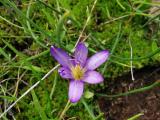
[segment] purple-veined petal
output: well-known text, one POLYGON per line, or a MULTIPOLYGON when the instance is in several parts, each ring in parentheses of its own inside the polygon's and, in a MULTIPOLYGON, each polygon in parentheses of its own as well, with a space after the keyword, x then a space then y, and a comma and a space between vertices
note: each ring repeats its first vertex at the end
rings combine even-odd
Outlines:
POLYGON ((83 93, 84 85, 84 84, 82 81, 78 80, 72 80, 70 81, 69 90, 69 100, 73 103, 78 102, 80 99, 83 93))
POLYGON ((69 79, 73 79, 72 74, 71 76, 71 72, 68 68, 64 67, 60 67, 58 70, 58 72, 62 78, 69 79))
POLYGON ((85 83, 95 84, 103 82, 104 79, 100 73, 95 71, 89 71, 87 72, 86 72, 84 77, 82 81, 87 82, 85 83))
POLYGON ((80 63, 81 66, 84 66, 85 63, 87 58, 88 52, 88 50, 84 43, 80 43, 77 45, 74 55, 75 53, 75 61, 76 63, 80 63))
POLYGON ((51 46, 50 51, 52 56, 63 66, 70 68, 72 65, 71 58, 66 52, 61 49, 54 46, 51 46))
POLYGON ((95 70, 97 68, 106 61, 109 55, 109 52, 107 50, 103 50, 103 51, 97 53, 88 59, 85 66, 87 68, 85 69, 91 70, 95 70))

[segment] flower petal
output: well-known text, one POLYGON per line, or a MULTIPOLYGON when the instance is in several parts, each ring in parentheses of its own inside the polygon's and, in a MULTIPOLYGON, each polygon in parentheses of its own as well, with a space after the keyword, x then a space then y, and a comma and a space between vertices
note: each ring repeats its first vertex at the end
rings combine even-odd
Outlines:
POLYGON ((80 100, 81 96, 82 96, 84 87, 84 83, 81 81, 79 80, 75 81, 77 80, 72 80, 70 81, 69 90, 69 100, 73 103, 74 103, 80 100))
POLYGON ((64 51, 61 49, 54 46, 51 46, 50 50, 51 54, 61 65, 69 68, 69 66, 70 68, 72 64, 71 60, 71 57, 64 51))
POLYGON ((84 75, 83 81, 91 84, 95 84, 103 82, 103 80, 104 80, 102 76, 99 72, 93 71, 89 71, 85 73, 85 77, 84 75))
POLYGON ((79 43, 76 48, 75 53, 75 60, 76 64, 80 63, 81 66, 84 66, 85 63, 87 58, 88 52, 88 50, 84 43, 79 43))
POLYGON ((58 70, 58 72, 62 78, 68 79, 70 79, 68 78, 73 79, 72 74, 71 76, 71 72, 68 68, 64 67, 60 67, 58 70))
POLYGON ((93 70, 97 68, 106 61, 109 55, 109 52, 106 50, 99 52, 94 55, 87 60, 86 64, 85 68, 86 66, 86 69, 91 70, 93 70))

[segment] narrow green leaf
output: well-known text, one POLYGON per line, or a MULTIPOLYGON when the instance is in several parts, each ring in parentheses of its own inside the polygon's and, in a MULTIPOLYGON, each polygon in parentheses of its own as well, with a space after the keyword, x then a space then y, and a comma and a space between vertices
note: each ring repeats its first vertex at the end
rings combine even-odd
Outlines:
POLYGON ((0 54, 2 54, 9 62, 10 60, 10 58, 8 54, 1 48, 0 49, 0 54))
POLYGON ((42 9, 43 14, 45 15, 48 21, 48 22, 52 28, 53 29, 55 29, 55 27, 53 23, 55 23, 54 18, 53 20, 53 16, 50 15, 49 12, 48 12, 44 9, 42 9))
POLYGON ((32 65, 28 66, 23 66, 24 69, 29 70, 33 70, 37 72, 40 72, 45 73, 46 71, 39 67, 32 65))
POLYGON ((15 100, 16 100, 16 97, 4 96, 0 95, 0 98, 6 99, 10 101, 15 100))
POLYGON ((95 120, 96 119, 95 115, 94 115, 92 110, 91 109, 82 97, 82 102, 85 107, 85 108, 91 117, 93 119, 91 120, 95 120))
POLYGON ((46 31, 41 28, 30 19, 28 17, 27 18, 23 12, 20 12, 22 11, 18 9, 14 2, 12 2, 9 0, 3 0, 5 1, 1 1, 5 6, 10 7, 22 18, 25 20, 28 20, 34 27, 35 28, 39 30, 40 32, 46 36, 51 39, 51 37, 46 31))
POLYGON ((65 31, 63 29, 64 21, 70 14, 68 10, 65 14, 64 12, 64 14, 59 21, 57 28, 57 33, 56 40, 59 46, 60 44, 61 46, 63 35, 64 37, 65 31))
POLYGON ((99 96, 110 97, 119 97, 133 94, 135 93, 144 92, 144 91, 152 89, 152 88, 160 86, 160 81, 159 80, 155 82, 152 84, 152 85, 144 87, 137 89, 131 90, 127 92, 123 93, 121 93, 113 95, 100 94, 96 94, 99 96))
POLYGON ((38 99, 35 93, 34 88, 31 92, 33 100, 35 107, 35 108, 37 111, 37 113, 38 111, 42 120, 47 120, 47 117, 43 109, 40 104, 38 99))
POLYGON ((21 57, 25 57, 26 55, 23 54, 17 50, 16 51, 16 47, 15 49, 11 44, 6 41, 2 39, 3 42, 15 53, 19 56, 21 57))
POLYGON ((139 120, 137 119, 143 115, 145 114, 142 113, 138 113, 140 114, 137 114, 126 120, 139 120))

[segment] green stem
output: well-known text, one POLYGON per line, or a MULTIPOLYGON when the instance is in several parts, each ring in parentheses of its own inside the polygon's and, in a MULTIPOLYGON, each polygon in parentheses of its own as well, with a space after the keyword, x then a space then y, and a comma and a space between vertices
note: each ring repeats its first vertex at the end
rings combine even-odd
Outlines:
POLYGON ((119 0, 116 0, 117 4, 124 10, 126 9, 120 2, 119 0))
POLYGON ((82 97, 82 102, 84 105, 89 114, 92 118, 94 120, 96 119, 95 114, 94 116, 93 112, 89 107, 83 98, 82 97))
POLYGON ((142 88, 136 89, 123 93, 112 95, 101 94, 97 94, 98 96, 111 97, 113 98, 116 97, 126 96, 132 94, 141 92, 152 89, 153 88, 157 86, 160 86, 160 80, 157 81, 153 83, 153 84, 142 88))
POLYGON ((64 115, 65 115, 66 111, 70 108, 71 104, 70 105, 70 101, 69 99, 65 107, 60 115, 59 119, 62 120, 64 115))

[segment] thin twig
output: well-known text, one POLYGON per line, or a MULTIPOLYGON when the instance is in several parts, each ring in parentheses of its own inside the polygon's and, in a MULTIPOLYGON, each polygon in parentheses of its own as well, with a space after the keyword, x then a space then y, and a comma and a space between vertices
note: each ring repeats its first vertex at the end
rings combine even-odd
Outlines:
POLYGON ((95 0, 93 5, 91 9, 90 15, 88 17, 84 26, 82 30, 76 43, 73 49, 75 49, 79 42, 80 42, 81 38, 83 35, 83 33, 87 26, 89 21, 90 21, 91 16, 97 2, 97 0, 95 0))
POLYGON ((131 61, 130 59, 130 64, 131 68, 130 66, 131 71, 131 75, 133 82, 135 79, 133 73, 133 61, 132 60, 133 56, 133 52, 131 42, 129 38, 129 40, 130 52, 131 52, 130 55, 131 61))
POLYGON ((124 15, 113 19, 105 22, 99 25, 102 26, 109 23, 122 19, 131 15, 132 14, 126 14, 128 15, 124 15))

